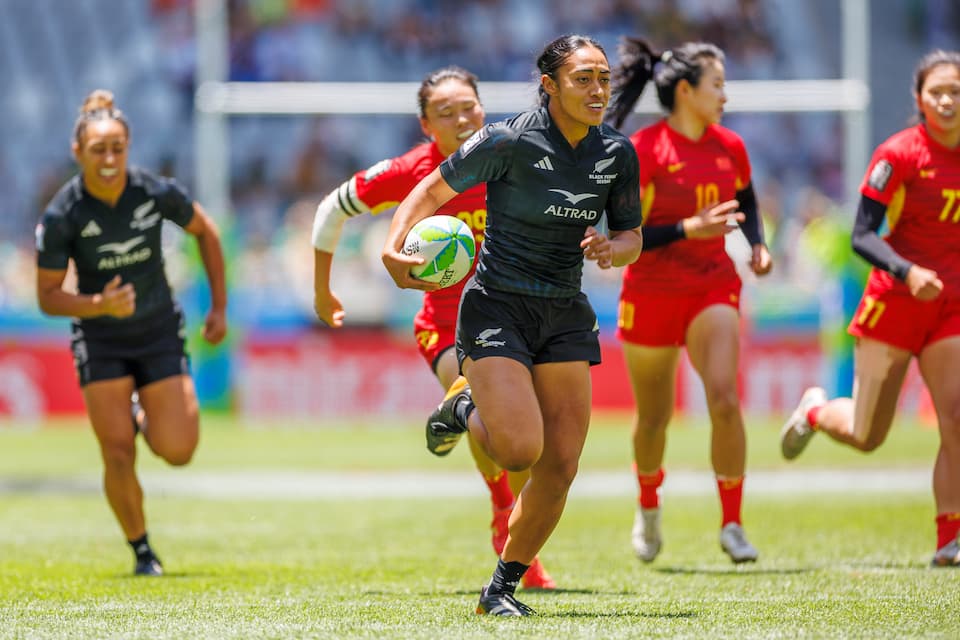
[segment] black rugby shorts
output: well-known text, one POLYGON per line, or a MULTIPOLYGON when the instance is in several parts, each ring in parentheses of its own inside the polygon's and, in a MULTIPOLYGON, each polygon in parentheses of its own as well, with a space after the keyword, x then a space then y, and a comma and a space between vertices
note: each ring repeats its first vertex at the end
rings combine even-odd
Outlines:
POLYGON ((522 295, 486 289, 472 278, 465 287, 461 301, 457 329, 457 354, 460 365, 468 357, 474 360, 492 356, 507 357, 520 362, 530 368, 534 365, 552 362, 588 361, 592 366, 601 362, 598 325, 596 315, 584 292, 568 298, 548 298, 522 295))
POLYGON ((148 323, 142 332, 118 337, 102 336, 87 336, 78 323, 74 323, 71 344, 74 362, 81 388, 92 382, 133 376, 136 388, 173 376, 189 373, 189 359, 186 352, 185 339, 185 325, 183 313, 177 310, 157 321, 148 323))

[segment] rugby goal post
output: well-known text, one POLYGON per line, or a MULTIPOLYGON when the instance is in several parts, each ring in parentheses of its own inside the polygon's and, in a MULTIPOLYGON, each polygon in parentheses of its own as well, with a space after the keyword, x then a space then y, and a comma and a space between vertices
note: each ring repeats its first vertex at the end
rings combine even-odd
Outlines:
MULTIPOLYGON (((220 216, 229 210, 229 136, 226 119, 232 116, 267 115, 415 115, 415 103, 411 98, 420 86, 415 82, 227 82, 228 50, 226 0, 197 0, 195 13, 198 57, 197 84, 194 103, 196 128, 195 143, 195 172, 197 198, 220 216)), ((869 38, 865 25, 869 25, 869 0, 841 0, 842 79, 755 81, 731 81, 727 83, 727 112, 827 112, 840 113, 843 119, 845 198, 853 202, 861 174, 869 158, 869 118, 870 91, 867 83, 869 38)), ((508 114, 528 109, 535 103, 536 89, 532 83, 481 81, 484 109, 491 114, 508 114)), ((636 112, 646 114, 661 113, 653 92, 648 89, 636 107, 636 112)))

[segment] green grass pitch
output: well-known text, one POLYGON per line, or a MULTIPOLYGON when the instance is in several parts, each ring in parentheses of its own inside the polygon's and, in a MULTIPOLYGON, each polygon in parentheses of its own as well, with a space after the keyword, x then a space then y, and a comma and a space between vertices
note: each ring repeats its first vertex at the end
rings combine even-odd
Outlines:
MULTIPOLYGON (((564 517, 541 556, 561 588, 554 592, 518 594, 540 614, 523 620, 501 620, 472 614, 479 588, 496 562, 488 540, 489 505, 477 477, 475 494, 430 499, 429 485, 472 475, 466 446, 441 461, 428 456, 417 419, 387 425, 330 423, 309 431, 300 424, 243 426, 225 418, 206 416, 202 442, 194 462, 185 469, 168 469, 141 446, 140 465, 144 478, 151 538, 169 573, 162 579, 131 578, 132 558, 98 488, 100 465, 92 433, 77 424, 33 431, 4 424, 0 437, 0 638, 584 638, 959 637, 957 571, 928 569, 934 539, 933 506, 929 488, 879 493, 851 485, 848 491, 751 492, 748 472, 744 514, 746 526, 762 557, 755 565, 734 567, 718 549, 719 508, 711 486, 700 493, 664 496, 665 551, 649 566, 635 560, 628 540, 634 503, 632 495, 571 495, 564 517), (191 479, 231 484, 246 472, 258 478, 278 473, 352 481, 366 473, 420 477, 426 486, 418 495, 250 496, 226 486, 220 498, 190 493, 191 479), (186 489, 167 492, 150 485, 176 476, 186 479, 186 489)), ((761 472, 929 470, 937 445, 937 433, 911 424, 898 424, 885 447, 866 457, 817 437, 797 463, 784 464, 777 455, 777 424, 754 419, 749 430, 751 469, 761 472)), ((599 416, 589 437, 581 467, 583 476, 629 469, 629 416, 599 416)), ((671 430, 667 471, 707 471, 707 429, 681 420, 671 430)))

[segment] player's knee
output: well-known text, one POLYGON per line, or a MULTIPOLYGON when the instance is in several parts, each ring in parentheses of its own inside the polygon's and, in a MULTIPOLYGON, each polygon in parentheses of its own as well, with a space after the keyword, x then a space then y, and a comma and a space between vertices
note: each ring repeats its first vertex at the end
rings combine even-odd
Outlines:
POLYGON ((938 411, 938 419, 940 423, 940 431, 944 440, 952 440, 960 445, 960 402, 948 408, 944 411, 938 411))
POLYGON ((670 418, 669 413, 661 415, 638 415, 634 424, 635 436, 646 437, 657 435, 665 430, 670 418))
POLYGON ((529 446, 513 446, 503 452, 498 461, 503 468, 511 472, 516 472, 528 469, 537 462, 541 452, 541 447, 529 446))
POLYGON ((158 453, 164 461, 173 466, 182 466, 188 464, 191 460, 196 448, 195 446, 178 446, 158 453))
POLYGON ((867 439, 860 441, 859 440, 854 442, 854 447, 864 453, 869 453, 880 447, 884 443, 884 438, 876 437, 868 437, 867 439))
POLYGON ((578 472, 579 464, 576 458, 562 460, 553 466, 552 475, 556 479, 557 485, 565 488, 564 491, 571 486, 578 472))
POLYGON ((557 460, 549 464, 540 463, 536 470, 537 481, 542 490, 547 489, 556 499, 561 499, 566 495, 578 472, 579 464, 576 458, 557 460))
POLYGON ((133 468, 135 460, 135 445, 132 437, 129 441, 125 440, 120 440, 105 442, 101 442, 101 453, 105 465, 112 468, 123 469, 133 468))
POLYGON ((181 434, 177 438, 154 438, 149 443, 152 451, 167 463, 173 466, 183 466, 190 462, 197 447, 198 442, 198 438, 194 437, 190 437, 186 434, 181 434))
POLYGON ((740 413, 740 402, 739 397, 735 388, 725 388, 710 389, 707 394, 710 413, 715 419, 724 423, 731 422, 737 419, 740 413))

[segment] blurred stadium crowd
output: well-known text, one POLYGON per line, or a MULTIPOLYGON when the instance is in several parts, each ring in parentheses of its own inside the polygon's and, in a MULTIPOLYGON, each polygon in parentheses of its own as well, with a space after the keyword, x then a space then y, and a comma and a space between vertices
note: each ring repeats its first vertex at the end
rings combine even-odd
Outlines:
MULTIPOLYGON (((841 74, 840 0, 459 0, 229 0, 230 81, 418 81, 430 69, 456 63, 476 73, 483 81, 532 81, 533 59, 544 43, 562 32, 583 32, 600 39, 613 60, 620 35, 641 33, 663 48, 689 40, 709 40, 727 51, 727 76, 730 80, 836 78, 841 74)), ((5 197, 0 221, 0 319, 36 313, 33 289, 33 227, 45 203, 74 169, 68 148, 77 106, 85 94, 98 86, 112 90, 132 123, 132 161, 176 177, 189 188, 193 187, 193 100, 196 53, 192 0, 4 0, 5 17, 0 22, 0 73, 7 83, 0 100, 0 130, 6 143, 0 151, 0 189, 5 197)), ((312 260, 309 233, 314 207, 323 195, 355 171, 402 152, 423 138, 413 114, 416 97, 410 94, 411 116, 233 117, 230 122, 232 212, 214 212, 226 227, 236 313, 251 323, 274 327, 312 323, 312 260)), ((723 123, 743 135, 754 163, 755 176, 779 280, 791 282, 791 302, 817 299, 823 265, 845 270, 847 252, 838 250, 853 214, 835 204, 845 201, 839 116, 824 114, 730 114, 723 123), (810 221, 828 221, 811 230, 810 221)), ((906 65, 901 73, 887 65, 871 74, 875 142, 903 124, 911 111, 906 82, 919 53, 933 46, 956 46, 960 10, 949 0, 877 0, 871 3, 873 43, 906 65), (877 100, 884 90, 897 100, 877 100)), ((369 218, 349 224, 338 252, 338 288, 353 323, 406 326, 418 298, 395 290, 379 263, 379 230, 387 222, 369 218)), ((592 271, 586 281, 602 317, 613 318, 617 277, 592 271)), ((764 300, 754 300, 754 309, 782 307, 782 287, 765 286, 764 300)), ((637 116, 624 127, 631 131, 643 122, 637 116)), ((173 279, 187 271, 172 263, 173 279)))

